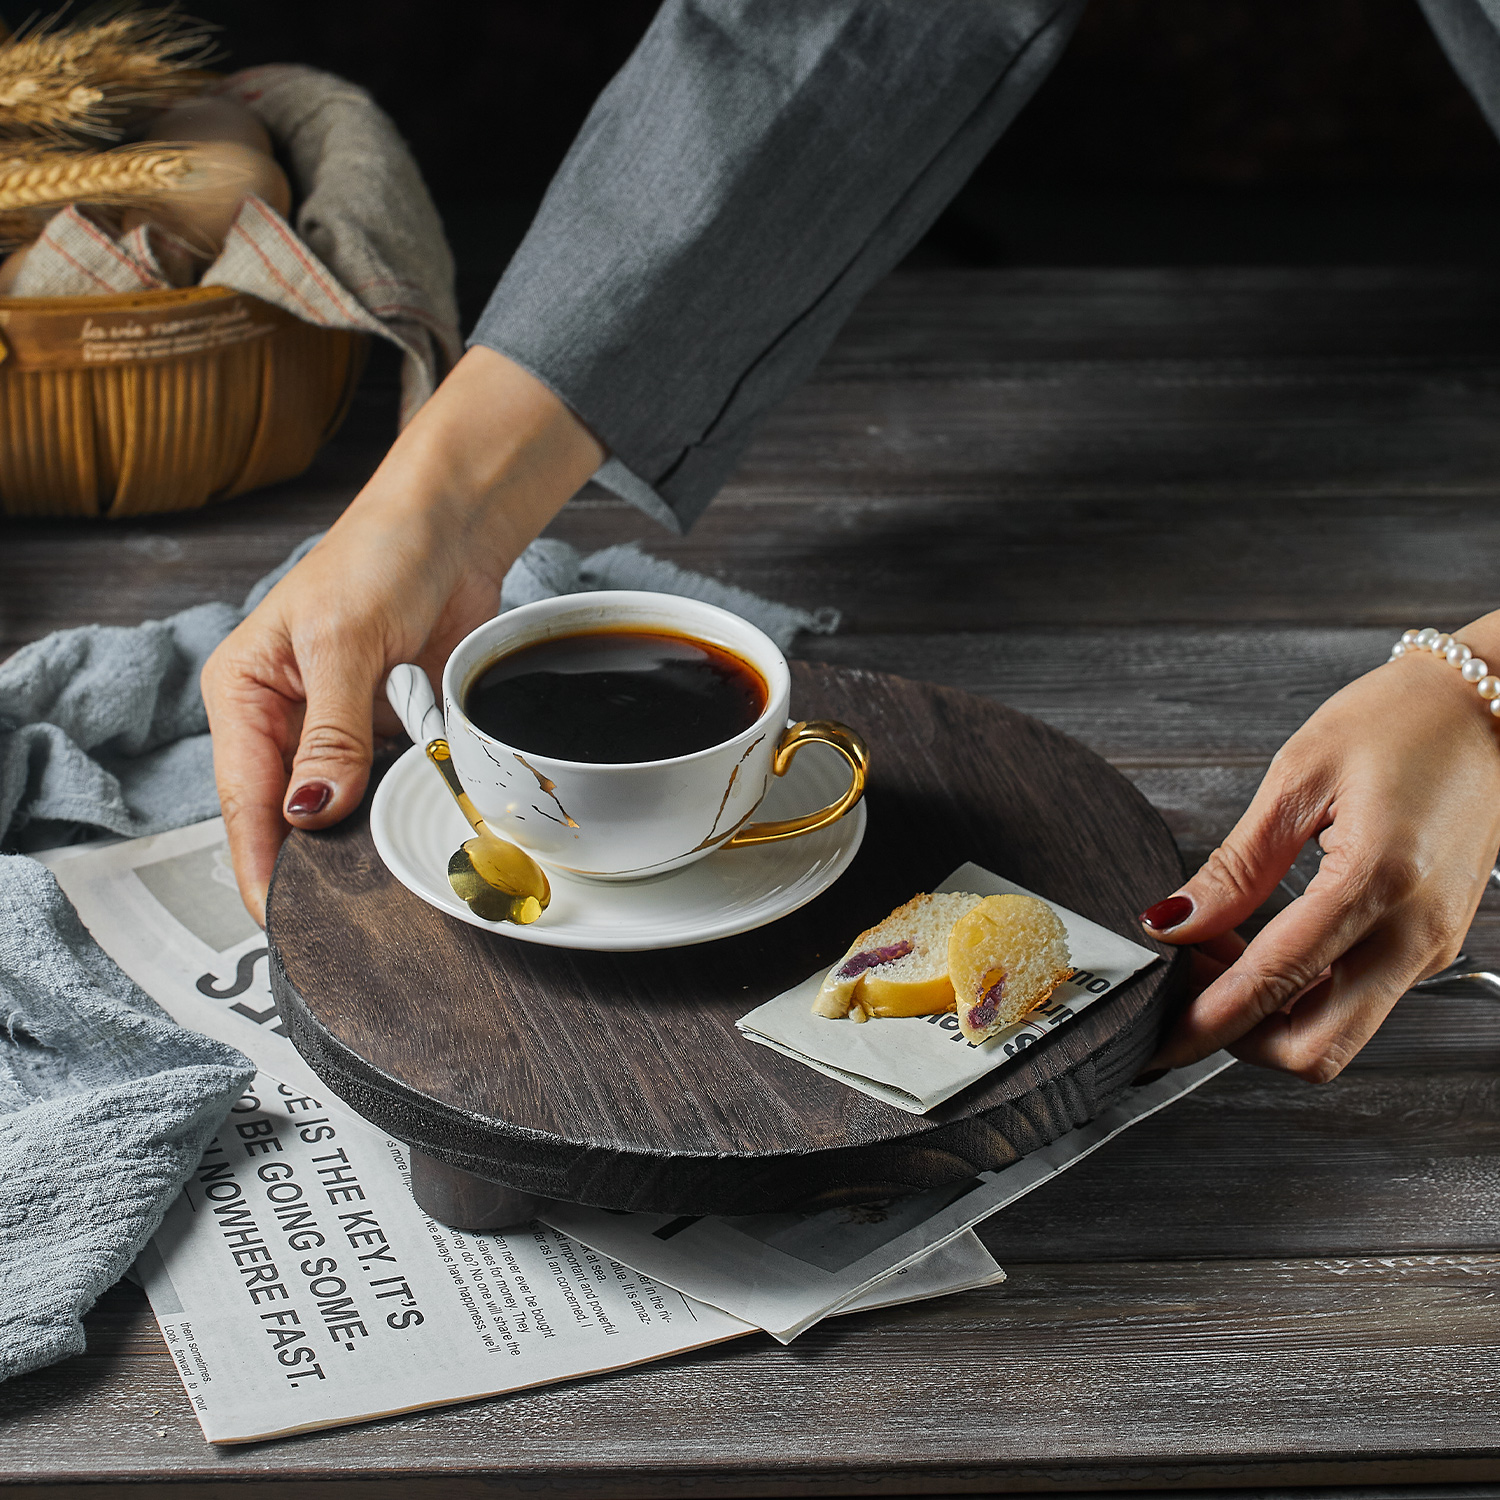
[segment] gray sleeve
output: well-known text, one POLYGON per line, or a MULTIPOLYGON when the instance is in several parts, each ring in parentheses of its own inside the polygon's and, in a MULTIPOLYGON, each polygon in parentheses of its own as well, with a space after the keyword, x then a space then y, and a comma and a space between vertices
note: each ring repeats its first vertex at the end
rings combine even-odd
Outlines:
POLYGON ((1476 102, 1492 130, 1500 136, 1500 0, 1418 0, 1444 52, 1476 102))
POLYGON ((1083 0, 665 0, 634 55, 598 99, 470 340, 502 352, 539 377, 585 421, 612 454, 597 478, 676 531, 692 525, 727 476, 766 410, 808 374, 864 292, 913 245, 1046 75, 1081 12, 1083 0))

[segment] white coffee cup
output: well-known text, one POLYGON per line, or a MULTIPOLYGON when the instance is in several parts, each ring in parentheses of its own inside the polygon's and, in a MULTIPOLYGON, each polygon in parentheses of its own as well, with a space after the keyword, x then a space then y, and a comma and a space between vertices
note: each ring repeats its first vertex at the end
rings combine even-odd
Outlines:
POLYGON ((868 753, 856 732, 829 720, 789 724, 790 674, 783 654, 764 632, 724 609, 680 596, 640 591, 601 591, 548 599, 513 609, 481 625, 454 648, 443 674, 443 716, 453 764, 466 791, 491 829, 553 869, 596 879, 627 880, 662 874, 727 847, 738 848, 798 836, 834 822, 857 804, 864 790, 868 753), (662 631, 706 642, 734 655, 754 669, 766 686, 766 706, 753 725, 721 744, 671 759, 632 763, 594 763, 556 759, 504 743, 478 728, 463 710, 470 688, 499 657, 541 641, 598 630, 662 631), (853 776, 844 796, 816 813, 774 823, 750 823, 774 776, 784 774, 797 750, 813 740, 831 745, 847 759, 853 776))

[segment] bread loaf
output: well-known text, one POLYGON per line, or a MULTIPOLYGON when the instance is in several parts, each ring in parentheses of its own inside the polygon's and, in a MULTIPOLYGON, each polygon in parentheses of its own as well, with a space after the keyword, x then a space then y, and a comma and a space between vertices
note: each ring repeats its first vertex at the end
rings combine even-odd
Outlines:
POLYGON ((192 248, 205 265, 221 252, 247 196, 254 194, 284 218, 290 213, 292 198, 289 182, 274 157, 272 141, 263 124, 247 107, 227 98, 207 96, 179 103, 158 116, 146 131, 147 140, 170 141, 192 148, 193 171, 182 182, 181 190, 167 193, 146 206, 127 208, 122 217, 123 234, 144 223, 161 227, 192 248))

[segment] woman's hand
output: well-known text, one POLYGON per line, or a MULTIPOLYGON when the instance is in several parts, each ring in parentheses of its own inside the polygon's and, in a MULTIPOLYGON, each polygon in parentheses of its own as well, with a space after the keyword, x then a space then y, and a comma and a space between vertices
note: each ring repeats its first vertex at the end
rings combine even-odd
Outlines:
POLYGON ((604 459, 604 451, 568 408, 522 368, 481 346, 470 350, 395 443, 373 478, 320 542, 216 650, 204 668, 202 686, 212 732, 216 780, 239 888, 248 909, 263 924, 266 893, 277 852, 290 827, 322 828, 352 812, 364 793, 372 755, 377 703, 383 729, 397 728, 380 695, 385 675, 399 661, 417 661, 436 679, 454 644, 498 609, 501 583, 512 562, 604 459))
MULTIPOLYGON (((1326 702, 1280 749, 1249 808, 1220 848, 1185 886, 1141 915, 1148 929, 1170 943, 1197 945, 1195 988, 1201 989, 1162 1044, 1151 1068, 1183 1066, 1225 1047, 1246 1061, 1290 1072, 1313 1083, 1332 1080, 1361 1048, 1412 983, 1454 962, 1500 848, 1500 724, 1471 685, 1441 659, 1421 650, 1380 666, 1326 702), (1246 945, 1233 931, 1270 896, 1308 839, 1316 838, 1325 853, 1308 888, 1246 945)), ((1457 634, 1477 655, 1500 665, 1499 612, 1457 634)))

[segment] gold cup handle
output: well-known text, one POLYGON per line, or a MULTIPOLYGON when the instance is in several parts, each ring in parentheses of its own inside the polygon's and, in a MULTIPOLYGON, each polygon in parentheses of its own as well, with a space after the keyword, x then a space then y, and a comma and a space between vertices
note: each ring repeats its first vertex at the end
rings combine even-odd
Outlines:
POLYGON ((797 722, 786 730, 774 754, 771 768, 778 777, 785 774, 797 752, 805 745, 816 742, 830 745, 846 759, 852 772, 851 786, 838 800, 819 810, 795 818, 752 823, 740 829, 720 847, 727 848, 752 846, 796 837, 831 825, 851 810, 863 796, 867 779, 869 752, 862 738, 850 728, 836 721, 815 720, 797 722))

